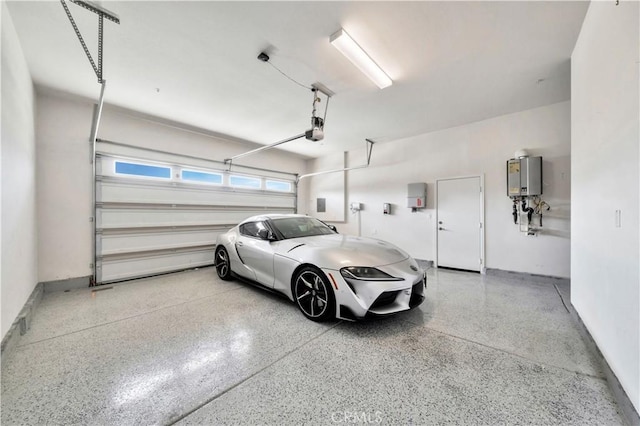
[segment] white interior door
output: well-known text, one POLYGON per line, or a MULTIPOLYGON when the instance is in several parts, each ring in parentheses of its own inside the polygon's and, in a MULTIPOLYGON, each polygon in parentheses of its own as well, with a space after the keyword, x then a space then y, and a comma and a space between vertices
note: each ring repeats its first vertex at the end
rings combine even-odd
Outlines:
POLYGON ((437 185, 437 266, 476 271, 482 271, 482 236, 481 193, 481 177, 472 177, 438 180, 437 185))

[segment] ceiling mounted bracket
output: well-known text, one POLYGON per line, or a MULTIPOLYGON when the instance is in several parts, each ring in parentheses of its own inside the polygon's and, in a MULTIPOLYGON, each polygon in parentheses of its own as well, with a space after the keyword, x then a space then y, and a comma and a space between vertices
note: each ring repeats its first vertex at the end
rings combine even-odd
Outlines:
POLYGON ((312 89, 317 89, 315 90, 319 91, 329 98, 336 94, 332 91, 323 84, 319 82, 318 82, 311 84, 312 89))
POLYGON ((103 26, 104 18, 118 24, 120 23, 119 17, 115 14, 91 2, 79 0, 68 0, 73 3, 90 11, 98 15, 98 57, 97 66, 96 64, 67 5, 65 0, 60 0, 67 16, 77 36, 91 65, 98 79, 98 83, 102 84, 104 80, 103 79, 103 26))
POLYGON ((305 132, 305 136, 307 140, 316 141, 322 140, 324 137, 324 126, 328 109, 328 105, 332 92, 320 83, 313 83, 311 90, 313 93, 312 114, 311 119, 311 129, 305 132), (327 98, 324 114, 322 118, 316 115, 317 110, 316 105, 321 102, 321 98, 318 95, 319 92, 323 93, 327 98))

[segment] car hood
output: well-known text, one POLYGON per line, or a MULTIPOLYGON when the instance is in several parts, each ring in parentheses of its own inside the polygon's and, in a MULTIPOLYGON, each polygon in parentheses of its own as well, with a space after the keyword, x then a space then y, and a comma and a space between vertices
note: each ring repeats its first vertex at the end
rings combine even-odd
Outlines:
POLYGON ((283 240, 279 242, 278 253, 283 256, 291 258, 303 263, 309 262, 324 268, 338 269, 348 266, 383 266, 403 261, 409 257, 407 253, 390 243, 380 240, 369 238, 332 234, 283 240))

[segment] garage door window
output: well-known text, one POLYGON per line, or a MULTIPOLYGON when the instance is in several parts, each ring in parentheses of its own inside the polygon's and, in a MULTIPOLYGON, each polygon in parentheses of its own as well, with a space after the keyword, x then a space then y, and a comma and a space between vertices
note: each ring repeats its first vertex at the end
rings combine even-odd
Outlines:
POLYGON ((167 167, 144 164, 116 161, 115 164, 115 174, 140 176, 145 177, 168 179, 171 179, 171 168, 167 167))
POLYGON ((280 181, 270 180, 266 180, 265 185, 266 189, 271 191, 290 192, 292 191, 292 186, 291 182, 280 181))
POLYGON ((230 186, 247 188, 256 189, 261 189, 262 185, 261 179, 252 177, 236 175, 231 175, 229 178, 229 182, 230 186))
POLYGON ((223 175, 218 173, 211 173, 198 171, 188 170, 182 170, 181 175, 182 179, 186 181, 195 182, 214 184, 221 185, 223 182, 223 175))

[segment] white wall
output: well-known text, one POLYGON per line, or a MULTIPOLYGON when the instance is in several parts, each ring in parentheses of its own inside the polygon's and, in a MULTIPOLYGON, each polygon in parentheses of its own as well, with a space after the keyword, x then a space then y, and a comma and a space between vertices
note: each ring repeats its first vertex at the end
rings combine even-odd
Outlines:
POLYGON ((34 128, 34 95, 32 82, 21 47, 5 2, 2 2, 1 9, 1 103, 1 170, 2 174, 0 215, 1 253, 0 279, 1 283, 1 331, 4 336, 38 282, 37 269, 36 184, 36 158, 34 128))
POLYGON ((39 242, 38 246, 39 268, 39 280, 43 282, 91 275, 91 232, 92 228, 89 219, 92 215, 91 202, 91 172, 89 139, 92 115, 92 108, 90 104, 58 99, 38 93, 36 97, 36 133, 38 156, 38 220, 39 242))
MULTIPOLYGON (((93 110, 93 102, 59 94, 46 89, 38 89, 37 100, 38 192, 39 248, 39 280, 44 282, 92 275, 92 226, 88 219, 92 216, 91 198, 92 171, 89 140, 93 110)), ((117 108, 105 106, 98 137, 107 140, 221 161, 225 158, 253 149, 255 145, 189 131, 135 115, 117 108)), ((237 160, 239 164, 295 173, 304 173, 306 169, 305 158, 278 150, 269 151, 237 160)), ((302 193, 300 199, 305 200, 307 196, 302 193)), ((96 98, 100 87, 96 84, 96 98)))
MULTIPOLYGON (((312 192, 308 192, 307 206, 311 209, 313 216, 321 220, 329 222, 344 222, 346 213, 345 198, 345 190, 346 174, 343 172, 337 172, 315 177, 304 178, 300 181, 307 183, 313 180, 312 192), (317 212, 317 201, 319 197, 325 199, 325 212, 317 212)), ((347 167, 345 160, 346 157, 343 151, 320 158, 314 159, 308 161, 308 168, 316 171, 339 170, 347 167)))
POLYGON ((640 319, 639 182, 640 176, 639 139, 639 39, 639 2, 620 2, 619 7, 612 2, 591 2, 572 57, 572 245, 572 303, 636 408, 640 410, 640 319), (621 227, 616 227, 615 210, 621 210, 621 227))
MULTIPOLYGON (((347 172, 347 202, 362 202, 365 208, 360 214, 362 235, 387 240, 401 247, 418 259, 435 260, 435 216, 434 187, 436 179, 485 174, 486 267, 498 269, 563 277, 570 277, 569 222, 570 179, 570 102, 556 104, 388 143, 377 143, 374 147, 370 168, 347 172), (548 233, 533 237, 524 236, 513 223, 511 213, 512 204, 506 193, 506 161, 513 157, 515 150, 527 148, 531 155, 543 155, 544 198, 553 208, 543 222, 548 233), (424 182, 428 184, 427 209, 413 213, 406 207, 407 183, 424 182), (384 202, 392 203, 393 215, 383 215, 381 206, 384 202)), ((359 234, 358 215, 347 213, 347 223, 338 226, 344 233, 359 234)), ((360 151, 353 151, 348 154, 349 165, 354 166, 366 163, 364 148, 360 151)), ((322 177, 313 177, 308 191, 313 194, 322 177)), ((315 206, 307 204, 307 211, 313 215, 315 206)), ((314 166, 310 163, 310 171, 319 171, 314 166)))

